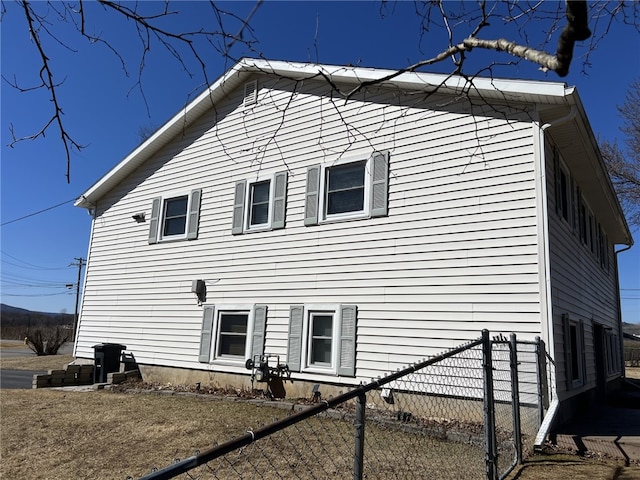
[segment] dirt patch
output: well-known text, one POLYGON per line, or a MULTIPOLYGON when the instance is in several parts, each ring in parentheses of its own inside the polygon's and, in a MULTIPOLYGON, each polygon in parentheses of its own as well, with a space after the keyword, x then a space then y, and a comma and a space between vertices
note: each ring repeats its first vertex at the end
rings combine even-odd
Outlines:
POLYGON ((609 460, 605 461, 597 459, 580 457, 572 454, 551 454, 537 455, 527 460, 524 465, 517 468, 507 479, 512 480, 554 480, 561 479, 582 480, 640 480, 640 469, 632 467, 626 467, 622 464, 609 460))

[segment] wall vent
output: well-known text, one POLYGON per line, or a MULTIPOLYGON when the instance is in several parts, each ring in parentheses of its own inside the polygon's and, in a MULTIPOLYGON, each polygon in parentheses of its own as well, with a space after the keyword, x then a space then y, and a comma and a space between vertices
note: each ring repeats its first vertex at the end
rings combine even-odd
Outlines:
POLYGON ((245 83, 244 88, 244 106, 251 105, 257 103, 257 94, 258 90, 257 79, 249 82, 245 83))

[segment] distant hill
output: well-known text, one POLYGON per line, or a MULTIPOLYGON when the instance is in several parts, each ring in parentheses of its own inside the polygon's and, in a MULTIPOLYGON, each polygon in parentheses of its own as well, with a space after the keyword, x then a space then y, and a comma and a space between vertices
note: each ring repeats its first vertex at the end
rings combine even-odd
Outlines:
POLYGON ((625 333, 633 335, 640 335, 640 323, 636 323, 632 324, 623 322, 623 329, 624 333, 625 333))
POLYGON ((2 303, 0 306, 0 315, 11 314, 18 314, 39 315, 52 316, 65 315, 69 314, 53 313, 33 311, 26 309, 15 307, 2 303))
POLYGON ((66 330, 72 328, 74 321, 74 314, 39 312, 33 311, 4 304, 0 304, 0 338, 5 339, 16 339, 21 340, 33 329, 38 328, 42 328, 46 330, 59 327, 66 330))
POLYGON ((26 327, 45 326, 68 325, 72 325, 74 320, 74 315, 65 313, 53 313, 32 311, 4 304, 0 304, 0 315, 2 320, 0 324, 3 330, 7 327, 26 327))

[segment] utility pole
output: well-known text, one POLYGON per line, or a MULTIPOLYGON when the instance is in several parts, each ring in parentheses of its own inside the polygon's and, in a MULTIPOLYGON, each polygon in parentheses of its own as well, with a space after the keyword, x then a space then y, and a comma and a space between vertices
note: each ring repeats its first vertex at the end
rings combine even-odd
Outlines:
POLYGON ((74 343, 76 339, 76 332, 78 325, 78 312, 80 291, 81 271, 86 262, 82 257, 75 257, 74 259, 78 263, 71 263, 70 266, 78 266, 78 273, 76 285, 75 313, 74 315, 73 338, 74 343))

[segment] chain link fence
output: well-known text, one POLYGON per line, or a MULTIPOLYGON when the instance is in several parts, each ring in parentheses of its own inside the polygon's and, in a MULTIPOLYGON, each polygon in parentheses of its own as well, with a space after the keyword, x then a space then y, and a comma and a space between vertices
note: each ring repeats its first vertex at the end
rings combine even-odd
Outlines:
POLYGON ((186 479, 269 479, 382 478, 407 479, 422 478, 503 480, 533 446, 533 440, 547 404, 544 344, 540 342, 517 342, 515 336, 490 339, 488 331, 483 331, 480 339, 414 365, 341 395, 305 408, 282 419, 229 441, 145 476, 145 480, 174 478, 181 475, 186 479))

